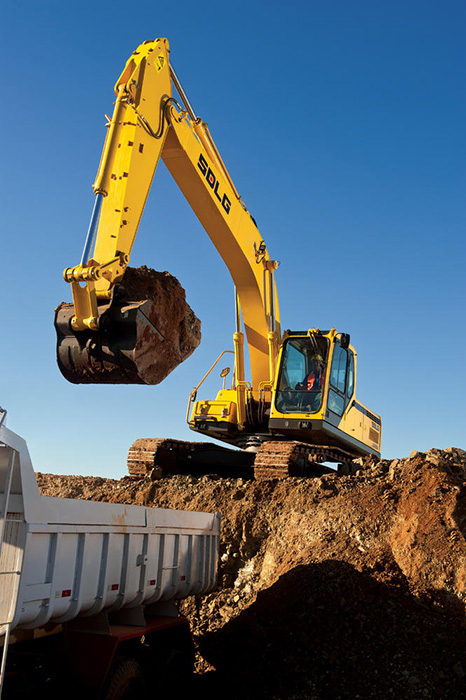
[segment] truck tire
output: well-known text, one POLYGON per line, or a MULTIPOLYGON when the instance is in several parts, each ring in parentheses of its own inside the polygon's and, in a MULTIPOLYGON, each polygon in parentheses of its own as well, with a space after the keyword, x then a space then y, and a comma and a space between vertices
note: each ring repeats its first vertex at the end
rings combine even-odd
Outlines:
POLYGON ((120 657, 116 659, 115 664, 107 680, 106 688, 102 695, 102 700, 142 700, 145 698, 146 688, 144 675, 141 666, 135 659, 126 657, 120 657))

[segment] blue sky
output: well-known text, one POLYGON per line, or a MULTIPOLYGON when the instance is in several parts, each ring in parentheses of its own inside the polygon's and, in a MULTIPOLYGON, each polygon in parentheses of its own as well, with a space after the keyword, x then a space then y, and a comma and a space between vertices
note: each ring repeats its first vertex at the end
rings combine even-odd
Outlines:
MULTIPOLYGON (((359 356, 357 398, 383 417, 383 457, 404 457, 413 449, 465 447, 465 241, 466 5, 460 0, 320 1, 205 3, 100 3, 42 1, 4 3, 1 52, 3 93, 0 192, 2 217, 0 402, 8 411, 8 426, 27 439, 36 471, 124 476, 127 449, 135 438, 167 436, 191 439, 185 420, 187 395, 222 350, 233 346, 233 287, 226 268, 163 165, 158 169, 130 262, 172 272, 185 287, 190 304, 203 322, 203 342, 193 356, 157 387, 71 386, 61 376, 55 364, 54 307, 71 294, 62 277, 63 267, 78 264, 93 203, 92 189, 105 133, 105 113, 111 113, 114 84, 131 52, 144 40, 166 35, 170 42, 172 60, 195 110, 207 123, 239 191, 257 221, 271 255, 282 262, 277 274, 282 321, 284 328, 333 327, 350 334, 359 356)), ((216 379, 204 398, 213 398, 220 381, 216 379)))

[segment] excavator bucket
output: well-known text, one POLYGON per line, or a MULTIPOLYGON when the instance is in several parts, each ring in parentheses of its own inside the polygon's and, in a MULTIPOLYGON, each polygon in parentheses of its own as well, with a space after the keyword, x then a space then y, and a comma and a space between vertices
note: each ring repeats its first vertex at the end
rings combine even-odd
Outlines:
POLYGON ((172 370, 159 371, 157 367, 160 357, 160 346, 163 340, 148 320, 144 312, 150 309, 150 301, 145 301, 114 307, 100 318, 105 330, 94 331, 72 331, 71 320, 75 314, 73 304, 62 303, 56 310, 55 323, 57 334, 57 362, 63 376, 72 383, 157 384, 172 370))
POLYGON ((62 375, 72 383, 138 384, 158 384, 183 361, 189 357, 200 342, 200 322, 185 300, 184 291, 177 279, 167 273, 161 273, 144 267, 127 269, 122 285, 116 289, 113 299, 101 312, 98 331, 74 331, 70 323, 75 313, 73 304, 61 303, 55 311, 55 326, 57 334, 57 362, 62 375))

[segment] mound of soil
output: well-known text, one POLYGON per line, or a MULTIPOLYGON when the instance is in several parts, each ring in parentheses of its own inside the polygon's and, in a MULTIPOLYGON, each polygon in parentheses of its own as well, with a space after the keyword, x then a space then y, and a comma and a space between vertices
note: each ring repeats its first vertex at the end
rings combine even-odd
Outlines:
POLYGON ((466 696, 466 451, 452 448, 411 454, 409 458, 391 461, 361 460, 355 475, 331 474, 312 479, 293 477, 272 481, 257 481, 210 476, 174 476, 155 481, 127 476, 119 481, 97 478, 37 474, 41 493, 48 495, 222 513, 221 561, 218 590, 198 600, 189 599, 180 604, 181 611, 189 617, 199 650, 195 685, 204 698, 311 700, 346 698, 462 698, 466 696))

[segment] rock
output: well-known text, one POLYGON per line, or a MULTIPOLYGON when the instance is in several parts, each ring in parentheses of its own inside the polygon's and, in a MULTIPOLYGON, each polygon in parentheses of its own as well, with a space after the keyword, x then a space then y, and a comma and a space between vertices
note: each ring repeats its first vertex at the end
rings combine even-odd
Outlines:
POLYGON ((121 283, 129 301, 148 299, 147 310, 139 316, 133 360, 137 366, 139 375, 145 384, 158 384, 172 371, 192 354, 199 344, 201 339, 200 322, 186 301, 185 292, 178 280, 167 272, 160 272, 144 266, 137 268, 128 267, 121 283), (152 327, 156 328, 158 332, 153 332, 152 327), (146 316, 151 324, 146 323, 146 316))
POLYGON ((448 456, 449 460, 453 460, 459 463, 464 466, 466 466, 466 451, 460 448, 454 448, 450 447, 445 449, 444 453, 448 456))
POLYGON ((388 479, 390 480, 394 480, 396 471, 400 463, 400 459, 394 459, 390 464, 388 472, 388 479))

